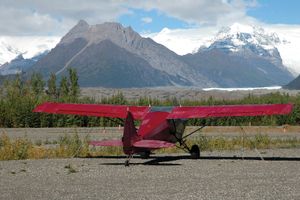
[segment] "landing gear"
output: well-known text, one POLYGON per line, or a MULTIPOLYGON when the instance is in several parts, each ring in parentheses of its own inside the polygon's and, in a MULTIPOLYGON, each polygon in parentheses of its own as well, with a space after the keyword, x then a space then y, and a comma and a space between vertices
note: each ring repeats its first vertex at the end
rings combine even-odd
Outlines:
MULTIPOLYGON (((190 153, 192 159, 199 159, 200 157, 200 150, 198 145, 193 145, 190 149, 189 147, 186 143, 186 138, 199 131, 205 127, 205 125, 204 125, 200 127, 188 134, 183 137, 178 137, 176 134, 177 133, 176 128, 176 122, 173 120, 172 119, 173 125, 173 126, 175 129, 173 133, 175 133, 173 134, 180 146, 176 146, 179 148, 183 149, 185 151, 190 153)), ((182 131, 183 132, 184 128, 182 131)), ((182 136, 182 133, 181 134, 182 136)))
POLYGON ((130 159, 134 156, 131 154, 129 154, 124 164, 126 166, 124 167, 129 167, 130 163, 130 159))
POLYGON ((198 145, 193 145, 191 149, 190 148, 191 159, 199 159, 200 157, 200 150, 198 145))
POLYGON ((145 152, 141 152, 140 155, 142 159, 148 159, 150 156, 150 151, 143 151, 145 152))

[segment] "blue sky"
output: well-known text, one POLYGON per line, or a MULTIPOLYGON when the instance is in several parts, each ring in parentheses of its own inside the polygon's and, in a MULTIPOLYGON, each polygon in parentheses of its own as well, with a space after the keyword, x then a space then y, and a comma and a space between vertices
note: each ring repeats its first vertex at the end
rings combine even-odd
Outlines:
POLYGON ((300 24, 300 1, 298 0, 259 0, 258 3, 259 5, 255 7, 248 10, 247 14, 256 18, 265 23, 278 24, 278 23, 283 24, 300 24))
POLYGON ((132 13, 126 14, 123 15, 118 18, 118 22, 119 22, 125 26, 130 26, 136 31, 142 33, 154 32, 158 32, 160 31, 167 26, 168 28, 173 29, 178 29, 178 28, 182 29, 190 27, 188 23, 181 20, 177 19, 174 17, 167 16, 167 15, 155 9, 148 11, 140 9, 130 9, 132 13))
MULTIPOLYGON (((141 33, 148 32, 158 32, 165 27, 172 29, 181 29, 193 27, 197 27, 197 24, 191 24, 183 20, 179 19, 175 17, 169 16, 165 13, 156 9, 149 10, 139 9, 130 9, 130 13, 122 15, 116 20, 121 23, 125 26, 131 26, 135 30, 141 33), (143 19, 148 19, 148 21, 144 23, 143 19)), ((255 6, 251 6, 246 9, 246 15, 254 18, 261 22, 269 24, 300 24, 300 0, 258 0, 255 6)))
POLYGON ((0 35, 23 36, 62 36, 70 30, 80 19, 84 19, 90 24, 98 24, 109 21, 116 21, 121 23, 126 26, 130 26, 139 33, 159 32, 165 27, 172 29, 202 28, 207 26, 214 27, 226 26, 236 22, 245 23, 288 24, 295 24, 300 25, 300 0, 174 0, 170 1, 164 0, 87 0, 70 0, 66 1, 58 0, 45 1, 37 0, 1 0, 0 9, 0 35))

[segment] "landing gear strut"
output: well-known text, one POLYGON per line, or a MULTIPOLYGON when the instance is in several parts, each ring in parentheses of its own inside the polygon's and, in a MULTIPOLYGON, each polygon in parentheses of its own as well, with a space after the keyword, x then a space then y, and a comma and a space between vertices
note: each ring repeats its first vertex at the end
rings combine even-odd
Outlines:
POLYGON ((134 156, 131 154, 129 156, 128 154, 127 160, 126 158, 124 165, 126 166, 124 167, 129 167, 130 163, 130 159, 134 156))
MULTIPOLYGON (((185 150, 185 151, 190 153, 191 157, 191 159, 199 159, 200 157, 200 150, 199 146, 195 144, 190 148, 188 146, 185 139, 191 135, 204 128, 206 126, 201 126, 201 127, 195 130, 189 134, 181 138, 177 138, 175 133, 174 135, 178 142, 179 142, 180 146, 177 146, 177 147, 182 149, 185 150)), ((173 123, 175 123, 174 120, 173 123)), ((176 127, 175 124, 174 127, 176 127)), ((176 133, 176 130, 175 131, 176 133)))

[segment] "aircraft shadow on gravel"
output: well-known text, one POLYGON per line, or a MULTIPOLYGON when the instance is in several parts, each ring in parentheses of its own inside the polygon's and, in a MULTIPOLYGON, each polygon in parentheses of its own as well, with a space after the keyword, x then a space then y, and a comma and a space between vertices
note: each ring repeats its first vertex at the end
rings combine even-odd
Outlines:
MULTIPOLYGON (((180 160, 191 160, 198 161, 198 162, 202 160, 242 160, 240 161, 246 160, 277 161, 300 161, 300 157, 262 157, 262 158, 258 156, 244 156, 246 157, 240 156, 203 156, 198 159, 199 160, 191 159, 190 155, 180 155, 176 156, 152 156, 144 162, 142 162, 146 159, 139 159, 139 156, 135 156, 133 157, 134 159, 138 158, 141 162, 135 162, 130 164, 133 165, 149 165, 170 166, 178 166, 183 164, 175 163, 171 163, 169 162, 180 160)), ((89 158, 108 159, 125 159, 128 157, 124 156, 98 156, 96 157, 91 157, 89 158)), ((123 162, 115 163, 109 162, 111 163, 103 163, 100 165, 124 165, 124 163, 123 162)))

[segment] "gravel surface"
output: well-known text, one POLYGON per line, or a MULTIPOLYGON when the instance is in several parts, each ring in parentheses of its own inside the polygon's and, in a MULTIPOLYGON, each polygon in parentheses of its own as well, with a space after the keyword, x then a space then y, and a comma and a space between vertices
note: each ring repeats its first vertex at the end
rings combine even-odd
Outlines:
POLYGON ((130 167, 123 167, 125 157, 109 157, 82 159, 78 158, 68 159, 27 160, 15 161, 0 161, 0 199, 127 199, 252 199, 300 199, 300 149, 275 149, 260 151, 266 160, 261 160, 256 151, 237 151, 203 152, 200 160, 192 160, 185 154, 181 155, 177 154, 154 156, 150 159, 144 160, 137 158, 132 158, 130 167), (244 154, 244 159, 240 156, 244 154))
POLYGON ((126 88, 118 89, 95 87, 88 88, 81 88, 81 96, 86 97, 91 97, 97 100, 104 98, 110 97, 119 93, 121 91, 125 98, 132 101, 136 101, 142 97, 148 97, 162 100, 171 99, 175 96, 179 102, 186 99, 193 100, 206 100, 212 97, 219 100, 233 100, 245 98, 249 95, 258 96, 274 93, 288 94, 292 96, 295 96, 299 94, 299 90, 291 90, 279 89, 271 90, 261 89, 251 90, 225 91, 217 90, 205 91, 200 88, 196 88, 188 87, 187 88, 181 87, 168 87, 146 88, 126 88))

